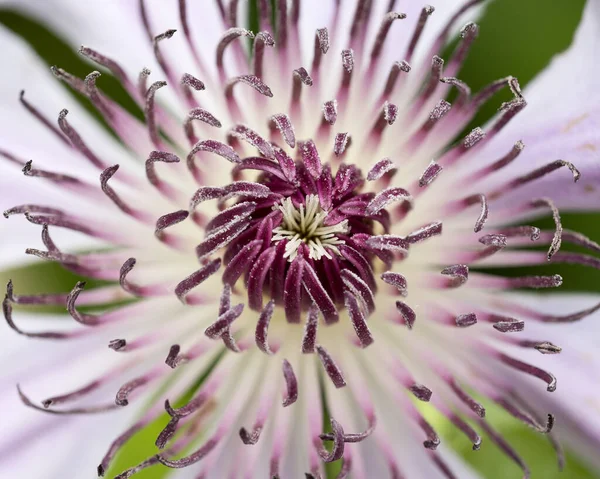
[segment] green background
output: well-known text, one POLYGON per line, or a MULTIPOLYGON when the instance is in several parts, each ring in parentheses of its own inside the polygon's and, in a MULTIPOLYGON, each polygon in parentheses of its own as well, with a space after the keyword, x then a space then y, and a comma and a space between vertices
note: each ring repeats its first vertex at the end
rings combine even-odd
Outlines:
MULTIPOLYGON (((580 19, 585 0, 492 0, 479 22, 480 32, 460 76, 475 91, 491 81, 510 74, 517 77, 523 87, 547 65, 552 56, 568 47, 580 19)), ((487 409, 493 421, 531 467, 533 479, 550 479, 554 478, 577 479, 600 477, 600 473, 589 471, 573 453, 568 453, 567 469, 559 474, 551 447, 543 437, 520 425, 500 411, 487 409)), ((12 11, 0 9, 0 22, 27 40, 48 65, 58 65, 82 78, 94 68, 82 60, 74 48, 61 39, 60 32, 52 32, 45 27, 12 11)), ((469 443, 442 420, 434 417, 433 421, 442 435, 442 439, 449 443, 487 479, 521 478, 520 470, 511 462, 484 435, 484 445, 480 451, 473 452, 469 443)), ((0 280, 4 282, 10 277, 19 285, 19 291, 24 293, 69 291, 77 278, 49 263, 38 263, 34 266, 0 273, 0 280)), ((116 472, 143 459, 153 451, 149 448, 165 421, 161 420, 132 439, 116 462, 116 472)), ((561 274, 565 279, 563 289, 597 291, 600 283, 600 271, 565 265, 552 265, 552 271, 561 274)), ((600 235, 599 217, 595 214, 563 214, 563 226, 597 239, 600 235)), ((105 74, 103 78, 103 87, 108 94, 133 111, 139 112, 117 82, 105 74)), ((166 469, 159 465, 134 477, 144 479, 164 477, 166 469)), ((495 112, 494 106, 490 105, 478 115, 475 123, 481 124, 495 112)), ((552 220, 548 218, 537 224, 552 228, 552 220)), ((87 100, 79 98, 86 105, 87 100)))

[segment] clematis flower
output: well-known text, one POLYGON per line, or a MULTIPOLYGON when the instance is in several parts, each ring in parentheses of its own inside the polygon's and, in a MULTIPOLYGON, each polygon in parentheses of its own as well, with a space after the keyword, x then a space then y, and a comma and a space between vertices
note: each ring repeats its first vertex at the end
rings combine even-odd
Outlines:
POLYGON ((529 475, 528 467, 485 415, 486 404, 495 404, 548 438, 563 460, 554 422, 572 446, 597 464, 600 426, 594 381, 598 382, 598 361, 591 338, 600 305, 594 296, 536 296, 519 290, 559 288, 563 279, 556 274, 499 276, 486 267, 572 263, 598 269, 600 245, 562 224, 559 210, 596 210, 600 204, 599 122, 600 102, 596 82, 600 10, 596 1, 589 1, 573 45, 522 93, 517 78, 505 77, 474 93, 460 78, 460 69, 479 31, 473 19, 481 2, 440 0, 435 9, 417 2, 317 1, 257 1, 259 30, 247 30, 245 1, 205 2, 56 2, 22 1, 17 5, 66 35, 99 70, 79 79, 58 66, 49 73, 19 40, 2 29, 2 97, 1 134, 4 268, 23 259, 20 253, 54 262, 81 276, 105 282, 93 288, 80 281, 64 294, 25 295, 21 284, 9 282, 4 301, 2 407, 1 472, 3 477, 91 477, 96 473, 126 479, 147 468, 167 466, 178 477, 325 477, 325 463, 342 462, 339 477, 477 477, 444 446, 426 413, 437 410, 478 450, 483 432, 529 475), (158 423, 154 453, 125 470, 114 470, 115 458, 138 432, 158 423), (513 94, 490 123, 461 134, 479 109, 506 88, 513 94), (103 74, 117 78, 144 115, 133 115, 102 92, 103 74), (110 130, 108 134, 57 83, 88 98, 110 130), (62 305, 72 318, 27 313, 30 305, 62 305), (551 213, 556 227, 548 232, 529 225, 532 218, 551 213), (446 60, 440 55, 457 31, 461 39, 446 60), (579 246, 588 253, 565 251, 563 242, 579 246))

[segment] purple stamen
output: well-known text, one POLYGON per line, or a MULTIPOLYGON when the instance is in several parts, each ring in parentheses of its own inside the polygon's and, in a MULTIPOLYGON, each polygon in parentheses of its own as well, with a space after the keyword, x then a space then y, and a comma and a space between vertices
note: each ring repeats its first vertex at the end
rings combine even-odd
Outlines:
POLYGON ((158 126, 156 122, 155 99, 156 91, 168 85, 163 81, 157 81, 151 85, 145 95, 145 102, 144 113, 150 139, 155 147, 160 150, 165 150, 159 135, 158 126))
POLYGON ((67 146, 71 146, 67 138, 36 108, 28 102, 25 98, 25 90, 21 90, 19 97, 20 102, 30 113, 46 127, 55 134, 55 136, 59 138, 61 142, 65 143, 67 146))
POLYGON ((469 267, 466 265, 457 264, 459 265, 454 265, 444 268, 441 272, 442 275, 450 276, 451 279, 446 283, 448 288, 454 288, 459 287, 466 283, 468 279, 469 267))
POLYGON ((331 324, 339 321, 339 317, 337 309, 335 305, 319 279, 316 272, 309 263, 304 263, 302 274, 302 282, 306 291, 314 303, 318 306, 327 324, 331 324))
POLYGON ((414 32, 409 44, 405 57, 408 62, 410 62, 414 53, 414 52, 423 32, 426 23, 430 15, 435 11, 434 7, 427 5, 422 10, 414 32))
POLYGON ((252 61, 253 65, 252 70, 255 76, 259 78, 263 78, 263 66, 265 47, 271 47, 275 46, 275 41, 271 34, 267 31, 261 31, 256 35, 253 46, 253 50, 252 61))
POLYGON ((152 221, 150 215, 143 211, 135 209, 124 202, 111 186, 108 185, 109 180, 114 176, 120 167, 118 164, 109 167, 104 170, 103 171, 100 176, 100 182, 101 188, 105 195, 124 213, 140 221, 147 223, 152 221))
POLYGON ((441 235, 442 231, 442 222, 435 222, 430 224, 426 225, 411 233, 406 237, 406 241, 410 244, 418 243, 427 239, 433 236, 441 235))
POLYGON ((455 319, 455 323, 458 327, 462 327, 462 328, 471 326, 477 323, 477 316, 473 313, 466 313, 468 314, 464 314, 458 315, 455 319))
POLYGON ((422 443, 426 449, 432 450, 436 450, 440 443, 440 438, 435 430, 424 418, 420 417, 418 423, 421 428, 425 433, 428 438, 422 443))
POLYGON ((412 329, 414 324, 416 320, 416 314, 412 308, 402 301, 396 301, 396 308, 409 330, 412 329))
POLYGON ((333 441, 333 446, 331 452, 329 452, 322 446, 318 451, 319 455, 323 461, 329 463, 341 459, 344 454, 344 431, 342 426, 333 418, 330 419, 332 430, 333 432, 331 436, 333 441))
POLYGON ((103 477, 108 469, 114 457, 130 438, 145 426, 147 421, 143 419, 126 430, 121 434, 112 442, 97 469, 98 476, 103 477))
POLYGON ((433 393, 430 389, 423 385, 416 383, 409 387, 409 389, 414 396, 419 400, 425 402, 429 402, 431 398, 433 393))
POLYGON ((26 332, 17 327, 13 320, 12 315, 13 309, 8 295, 6 295, 2 303, 2 308, 4 317, 10 328, 18 334, 21 335, 32 338, 51 339, 60 340, 74 337, 74 333, 53 332, 49 331, 45 332, 40 332, 34 333, 26 332))
POLYGON ((392 24, 396 20, 405 19, 407 14, 388 11, 384 17, 379 30, 375 39, 372 50, 370 56, 372 62, 379 57, 382 51, 385 41, 390 29, 392 24))
MULTIPOLYGON (((293 126, 289 117, 285 114, 276 114, 271 117, 270 121, 274 124, 281 134, 284 140, 291 148, 295 148, 296 142, 294 130, 293 126)), ((285 166, 280 163, 282 170, 285 166)))
POLYGON ((339 157, 346 151, 346 147, 350 145, 350 135, 347 133, 339 133, 335 135, 334 146, 334 154, 339 157))
POLYGON ((329 38, 329 33, 327 28, 321 28, 316 30, 315 40, 314 47, 314 53, 312 65, 312 70, 313 74, 317 73, 319 69, 322 60, 322 56, 326 54, 329 49, 330 45, 329 38))
POLYGON ((375 300, 373 292, 365 281, 349 269, 345 269, 341 271, 341 277, 344 285, 360 303, 364 310, 366 310, 368 314, 372 314, 375 309, 375 300))
POLYGON ((302 354, 310 354, 315 352, 316 339, 318 322, 318 317, 319 311, 318 307, 314 303, 309 308, 307 320, 305 325, 302 342, 302 354))
POLYGON ((194 108, 189 111, 188 115, 184 123, 184 129, 189 141, 192 146, 199 141, 194 132, 192 121, 197 120, 207 124, 214 127, 221 128, 222 126, 221 122, 209 112, 207 110, 200 108, 194 108))
POLYGON ((161 192, 171 199, 175 199, 179 194, 178 190, 160 179, 156 173, 155 164, 156 162, 171 163, 179 163, 180 159, 175 155, 167 152, 159 151, 152 151, 145 163, 146 175, 149 182, 161 192))
POLYGON ((443 167, 432 160, 422 175, 419 180, 419 186, 422 188, 432 183, 433 181, 439 174, 442 171, 443 167))
POLYGON ((501 435, 491 428, 487 422, 483 420, 480 420, 479 423, 481 426, 490 437, 493 442, 510 458, 523 470, 524 475, 524 479, 530 479, 530 471, 527 465, 522 459, 516 452, 506 441, 501 435))
POLYGON ((91 102, 95 105, 104 117, 110 120, 114 119, 114 115, 111 109, 107 106, 106 102, 102 99, 96 85, 96 81, 101 75, 98 71, 94 71, 86 76, 84 82, 86 93, 91 102))
POLYGON ((82 313, 78 311, 75 304, 77 299, 83 290, 86 284, 85 282, 77 282, 72 290, 67 297, 66 306, 68 311, 72 318, 81 324, 87 326, 95 326, 100 325, 101 321, 100 317, 92 314, 82 313))
POLYGON ((349 292, 345 292, 344 295, 345 300, 344 303, 349 315, 356 334, 359 340, 361 347, 365 348, 374 342, 372 335, 367 325, 365 315, 361 309, 358 301, 355 295, 349 292))
POLYGON ((138 79, 138 84, 137 86, 139 98, 143 99, 146 97, 146 92, 148 91, 147 82, 148 78, 151 74, 151 71, 147 68, 143 68, 139 74, 138 79))
POLYGON ((459 416, 457 414, 451 413, 449 417, 454 426, 461 430, 473 444, 473 450, 476 451, 480 449, 482 440, 479 434, 465 421, 459 416))
POLYGON ((502 362, 513 368, 536 377, 537 377, 547 383, 547 392, 554 392, 556 389, 556 378, 551 374, 541 369, 516 359, 499 352, 497 356, 502 362))
POLYGON ((392 67, 388 76, 384 89, 382 93, 381 98, 387 97, 391 95, 396 85, 399 78, 401 72, 407 73, 411 71, 411 67, 405 60, 400 62, 395 62, 392 67))
POLYGON ((319 345, 316 345, 317 353, 327 374, 336 388, 341 388, 346 386, 346 382, 344 378, 341 370, 323 346, 319 345))
POLYGON ((283 400, 283 407, 287 407, 295 403, 298 397, 298 385, 296 377, 292 367, 288 360, 284 358, 282 366, 284 378, 286 383, 286 394, 283 400))
POLYGON ((267 337, 268 333, 269 324, 274 311, 275 302, 272 300, 267 303, 260 315, 256 325, 255 336, 255 341, 259 349, 267 355, 271 355, 275 353, 278 348, 271 348, 268 343, 267 337))
POLYGON ((368 205, 366 211, 367 215, 374 215, 386 207, 393 202, 402 201, 412 202, 412 197, 408 191, 403 188, 397 187, 390 187, 378 193, 372 201, 368 205))
POLYGON ((205 335, 211 339, 219 339, 225 332, 229 331, 231 325, 242 313, 244 308, 244 304, 239 304, 228 310, 219 316, 216 321, 205 330, 205 335))
POLYGON ((175 289, 175 294, 183 304, 187 304, 186 296, 188 295, 190 291, 201 284, 218 271, 221 265, 221 259, 219 258, 210 262, 205 266, 193 273, 178 284, 175 289))
POLYGON ((389 176, 393 175, 396 171, 394 164, 390 158, 384 158, 378 161, 369 171, 367 175, 367 181, 375 181, 381 179, 385 175, 389 173, 389 176))
POLYGON ((103 170, 107 168, 107 165, 92 152, 83 141, 79 135, 70 125, 65 118, 69 112, 65 109, 62 109, 59 115, 58 122, 59 127, 62 132, 69 140, 75 149, 81 153, 85 157, 96 167, 103 170))

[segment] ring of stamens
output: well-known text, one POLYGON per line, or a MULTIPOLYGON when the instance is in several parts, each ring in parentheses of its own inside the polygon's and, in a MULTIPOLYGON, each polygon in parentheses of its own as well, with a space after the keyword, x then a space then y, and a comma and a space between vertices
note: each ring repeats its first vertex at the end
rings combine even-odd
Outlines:
POLYGON ((282 224, 273 230, 275 234, 272 239, 273 242, 288 241, 285 247, 284 257, 290 261, 294 260, 302 243, 307 245, 309 252, 309 258, 319 260, 324 256, 329 259, 333 259, 330 252, 341 255, 337 245, 344 244, 344 240, 340 239, 337 234, 347 234, 349 230, 347 219, 335 225, 323 225, 328 213, 322 209, 317 195, 307 195, 305 204, 300 204, 297 208, 289 197, 284 199, 274 208, 282 212, 283 216, 282 224))

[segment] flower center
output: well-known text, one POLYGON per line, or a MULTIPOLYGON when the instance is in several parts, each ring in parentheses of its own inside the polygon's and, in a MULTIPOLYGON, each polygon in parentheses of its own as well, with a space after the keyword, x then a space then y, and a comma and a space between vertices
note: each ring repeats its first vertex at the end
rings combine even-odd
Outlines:
POLYGON ((317 195, 307 195, 305 204, 301 204, 296 208, 290 198, 285 198, 277 208, 283 215, 282 224, 273 230, 275 234, 271 241, 278 242, 284 240, 288 241, 285 247, 284 257, 293 262, 297 255, 299 247, 303 243, 308 246, 309 258, 319 260, 324 256, 329 259, 333 259, 330 252, 341 255, 337 245, 344 244, 344 240, 340 239, 337 234, 344 234, 348 232, 348 221, 344 220, 334 225, 328 225, 324 223, 328 213, 322 209, 317 195))

